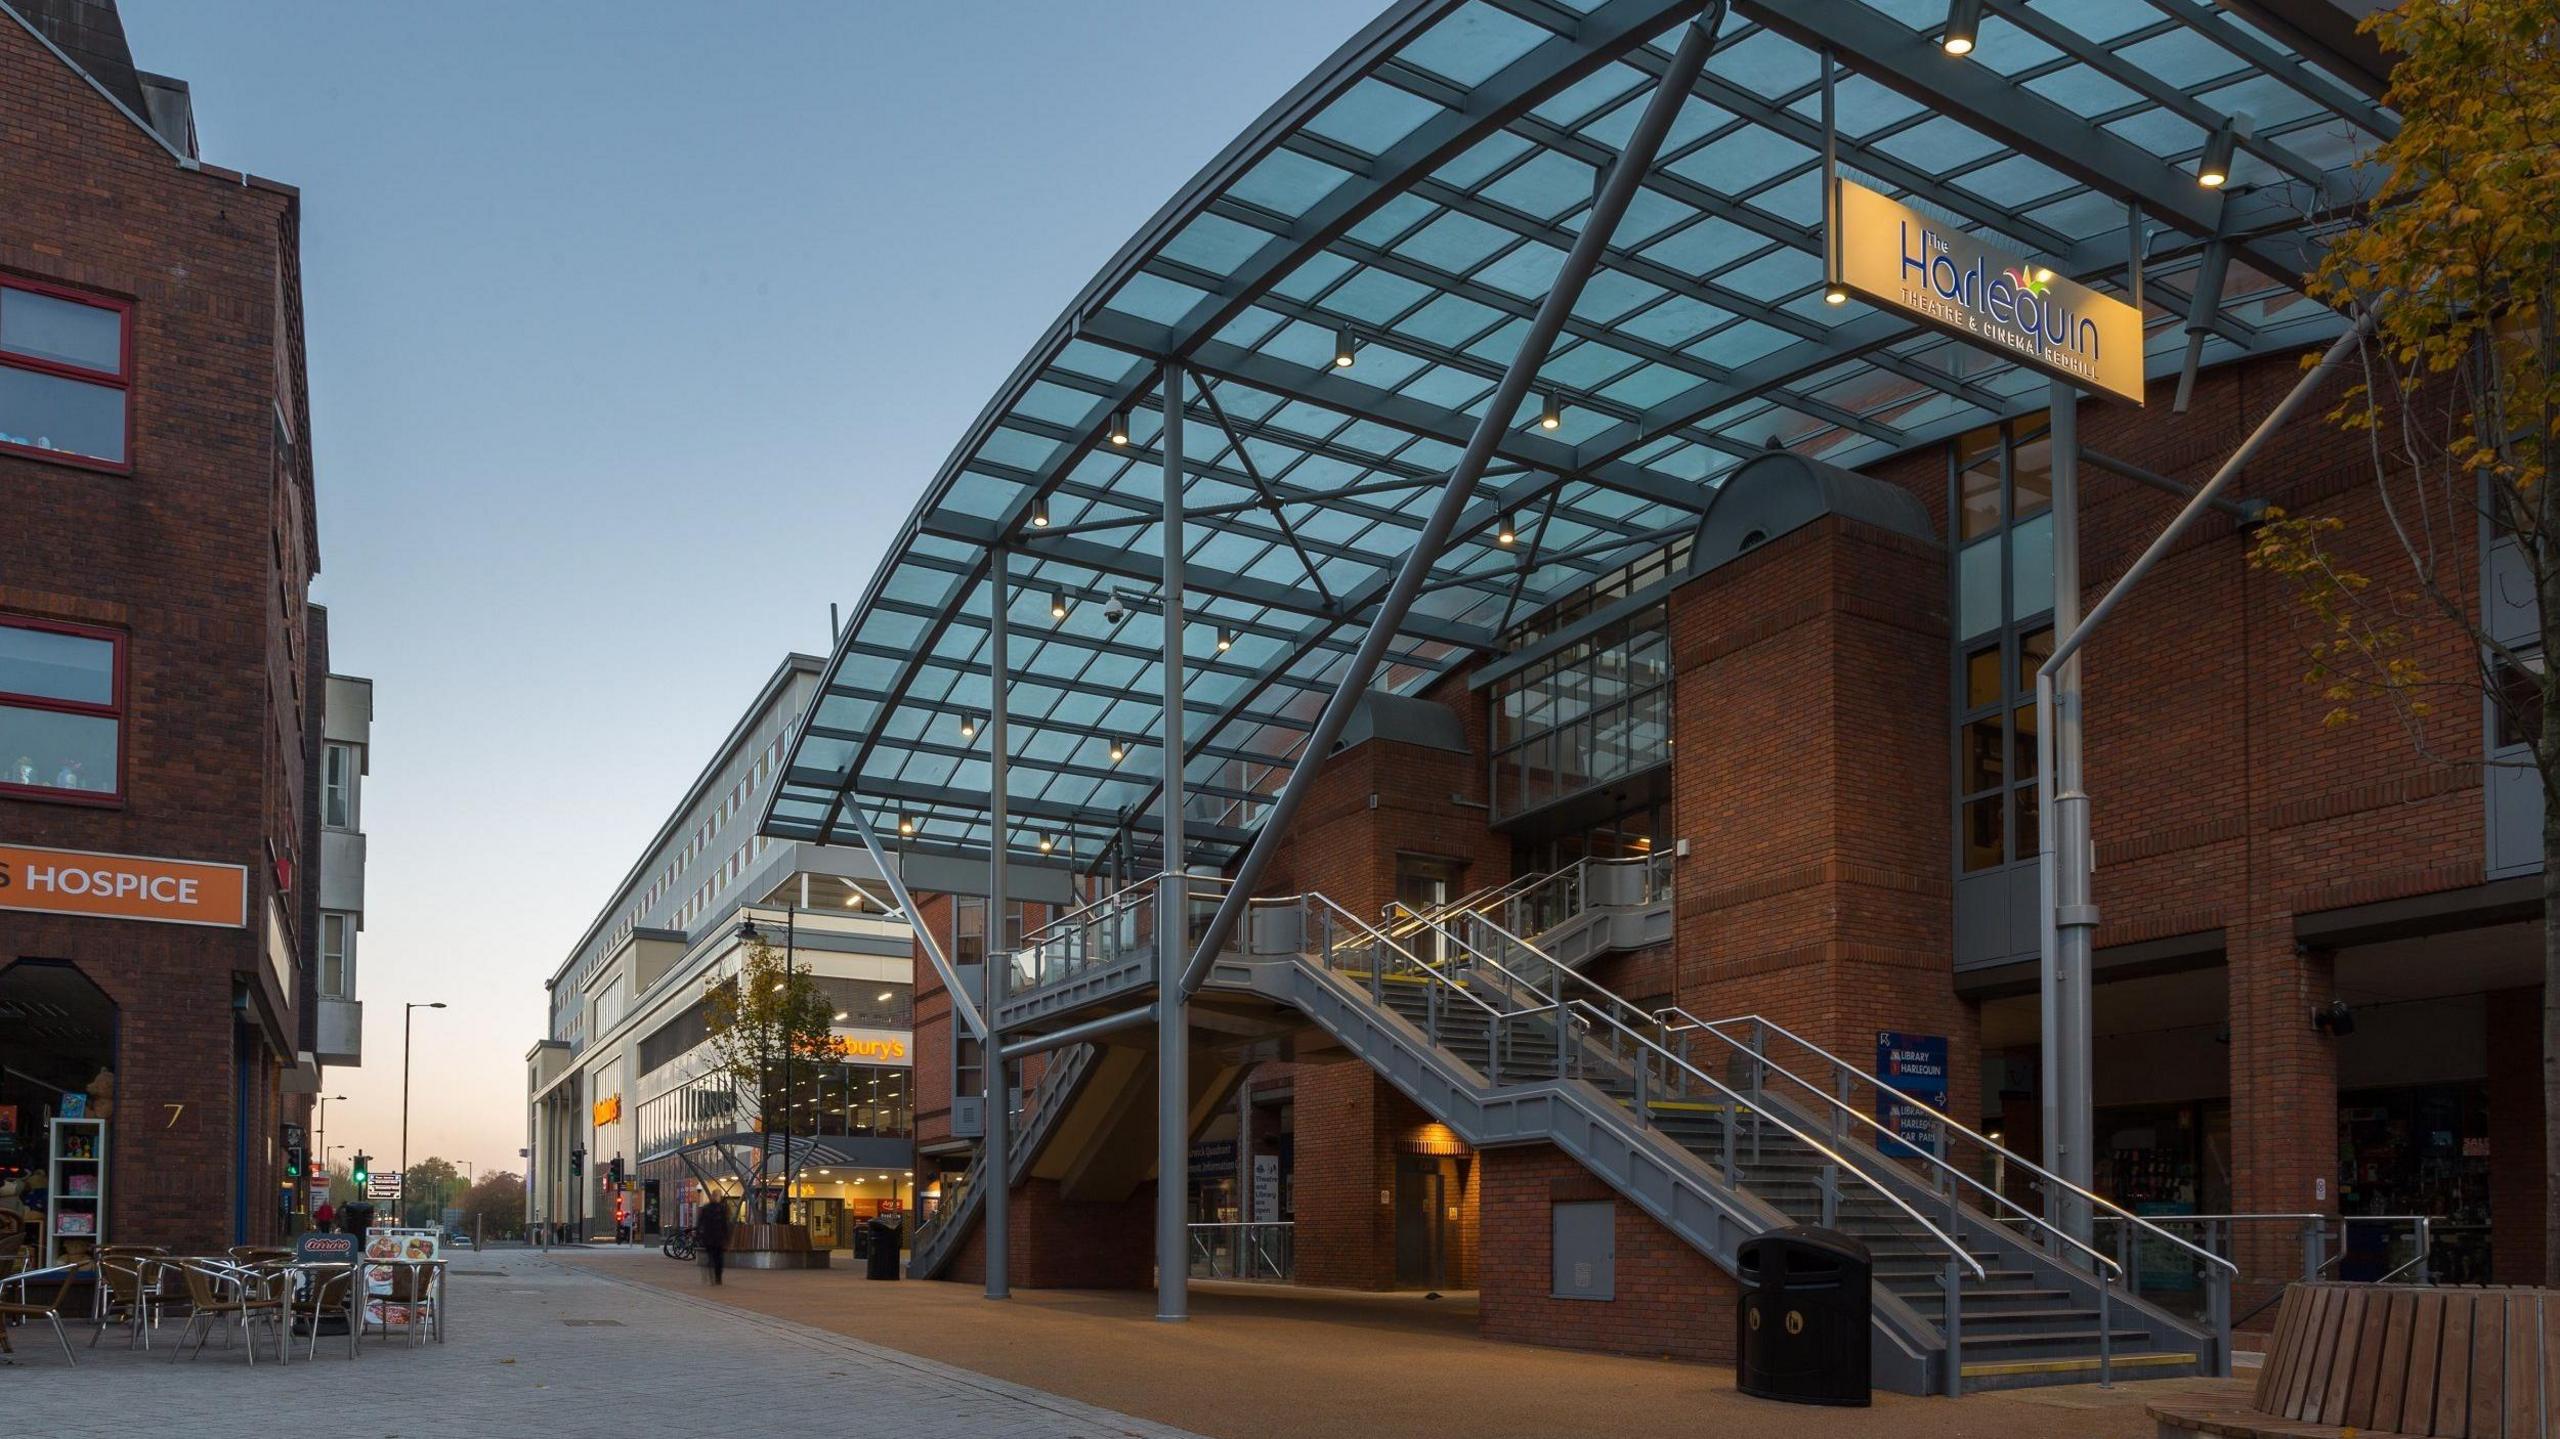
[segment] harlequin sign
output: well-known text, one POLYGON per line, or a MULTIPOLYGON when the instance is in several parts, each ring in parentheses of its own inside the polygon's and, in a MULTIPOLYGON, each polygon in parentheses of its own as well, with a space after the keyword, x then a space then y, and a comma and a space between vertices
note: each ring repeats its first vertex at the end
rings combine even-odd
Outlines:
POLYGON ((1831 280, 1873 303, 1990 349, 2062 381, 2144 403, 2143 323, 2138 309, 1996 247, 1854 182, 1839 180, 1836 210, 1838 232, 1830 241, 1831 280))

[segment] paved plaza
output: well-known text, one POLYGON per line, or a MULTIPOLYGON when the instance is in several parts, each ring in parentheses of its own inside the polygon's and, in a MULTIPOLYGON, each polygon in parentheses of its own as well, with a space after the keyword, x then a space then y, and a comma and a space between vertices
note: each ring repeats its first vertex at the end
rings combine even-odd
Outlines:
POLYGON ((318 1361, 276 1365, 263 1347, 253 1368, 235 1346, 170 1363, 168 1347, 129 1351, 115 1330, 90 1350, 85 1326, 72 1331, 79 1366, 66 1367, 48 1332, 13 1330, 18 1363, 0 1368, 0 1400, 20 1432, 62 1439, 120 1439, 146 1428, 201 1439, 264 1439, 300 1428, 356 1439, 462 1435, 628 1436, 637 1431, 841 1434, 858 1431, 994 1439, 1193 1439, 1186 1433, 782 1319, 614 1279, 528 1250, 457 1253, 452 1271, 452 1326, 446 1344, 367 1341, 359 1360, 347 1361, 343 1340, 322 1339, 318 1361))

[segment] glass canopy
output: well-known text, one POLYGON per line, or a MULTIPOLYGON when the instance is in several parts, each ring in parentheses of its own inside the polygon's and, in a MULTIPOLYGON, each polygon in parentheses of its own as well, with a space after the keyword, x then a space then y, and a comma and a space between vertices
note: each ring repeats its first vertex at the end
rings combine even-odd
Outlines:
MULTIPOLYGON (((1043 335, 934 476, 842 636, 762 827, 775 836, 851 844, 858 804, 889 848, 982 857, 988 847, 990 546, 1010 548, 1010 853, 1092 866, 1124 832, 1154 865, 1161 776, 1162 359, 1186 365, 1186 824, 1195 864, 1231 859, 1281 785, 1527 327, 1698 3, 1694 0, 1407 0, 1376 20, 1258 120, 1145 225, 1043 335)), ((1514 620, 1690 530, 1725 474, 1769 444, 1853 468, 2048 403, 2044 376, 1861 303, 1822 298, 1820 47, 1834 52, 1839 160, 1849 177, 2099 288, 2122 293, 2140 252, 2150 374, 2298 348, 2332 337, 2342 322, 2298 290, 2325 232, 2372 183, 2355 165, 2397 122, 2369 94, 2210 0, 1988 0, 1970 55, 1945 51, 1945 0, 1735 0, 1716 49, 1394 644, 1376 685, 1410 690, 1494 645, 1514 620), (2199 159, 2230 117, 2245 117, 2226 187, 2198 184, 2199 159)))

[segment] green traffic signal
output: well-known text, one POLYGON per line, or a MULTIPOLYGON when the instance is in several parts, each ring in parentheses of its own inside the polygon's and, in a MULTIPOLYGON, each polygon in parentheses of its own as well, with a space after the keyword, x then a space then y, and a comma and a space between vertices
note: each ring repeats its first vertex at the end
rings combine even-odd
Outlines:
POLYGON ((353 1157, 351 1172, 352 1183, 360 1187, 370 1184, 370 1156, 360 1153, 353 1157))

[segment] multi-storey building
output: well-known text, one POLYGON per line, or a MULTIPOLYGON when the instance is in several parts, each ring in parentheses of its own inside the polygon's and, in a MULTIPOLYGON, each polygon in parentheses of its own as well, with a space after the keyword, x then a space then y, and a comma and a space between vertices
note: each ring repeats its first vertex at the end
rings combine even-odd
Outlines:
POLYGON ((138 70, 110 0, 12 0, 0 13, 0 373, 0 737, 0 1164, 33 1168, 47 1159, 62 1118, 104 1117, 104 1162, 53 1178, 56 1236, 158 1243, 189 1253, 275 1237, 306 1204, 292 1175, 319 1063, 354 1064, 360 1047, 336 1001, 352 1002, 352 971, 324 974, 321 931, 334 913, 350 931, 360 907, 362 839, 329 811, 322 776, 342 739, 363 740, 365 683, 330 675, 325 627, 307 595, 319 563, 304 349, 298 193, 290 186, 211 164, 200 156, 187 83, 138 70))
MULTIPOLYGON (((1020 1070, 989 1086, 969 1013, 936 977, 918 995, 919 1141, 965 1181, 915 1237, 916 1271, 999 1285, 1157 1284, 1159 1315, 1184 1313, 1183 1270, 1478 1292, 1486 1333, 1539 1343, 1730 1359, 1741 1244, 1801 1221, 1836 1225, 1873 1245, 1877 1379, 1911 1391, 2215 1368, 2316 1232, 2336 1273, 2520 1281, 2543 1272, 2540 812, 2519 716, 2477 690, 2404 723, 2325 724, 2298 597, 2247 558, 2264 506, 2342 518, 2340 563, 2385 585, 2406 580, 2365 438, 2329 423, 2336 377, 2266 435, 2259 426, 2349 327, 2299 281, 2372 182, 2386 63, 2325 4, 1919 7, 1858 3, 1551 7, 1397 3, 1223 152, 1079 293, 958 444, 850 622, 763 826, 774 836, 891 850, 914 887, 1081 907, 991 941, 984 912, 924 899, 921 932, 1020 1070), (2038 677, 2067 629, 2216 475, 2229 482, 2055 681, 2062 724, 2039 724, 2038 677), (2094 796, 2094 843, 2046 845, 2053 785, 2094 796), (2095 941, 2082 982, 2045 923, 2095 941), (2093 903, 2039 885, 2095 863, 2093 903), (991 1173, 977 1132, 1002 1123, 1008 1167, 991 1173)), ((2433 539, 2440 578, 2520 644, 2540 633, 2501 540, 2460 503, 2433 539)), ((2462 625, 2413 623, 2407 657, 2452 684, 2478 660, 2462 625)))
POLYGON ((820 1248, 851 1247, 855 1223, 913 1207, 912 938, 866 856, 758 836, 752 818, 777 780, 789 736, 814 696, 820 660, 793 654, 772 675, 546 988, 550 1030, 528 1053, 529 1222, 566 1235, 613 1236, 620 1222, 643 1235, 690 1222, 692 1209, 707 1193, 754 1201, 766 1217, 783 1198, 820 1248), (816 984, 832 1008, 831 1057, 772 1064, 759 1082, 721 1064, 710 1033, 713 992, 734 982, 751 946, 760 941, 816 984))

